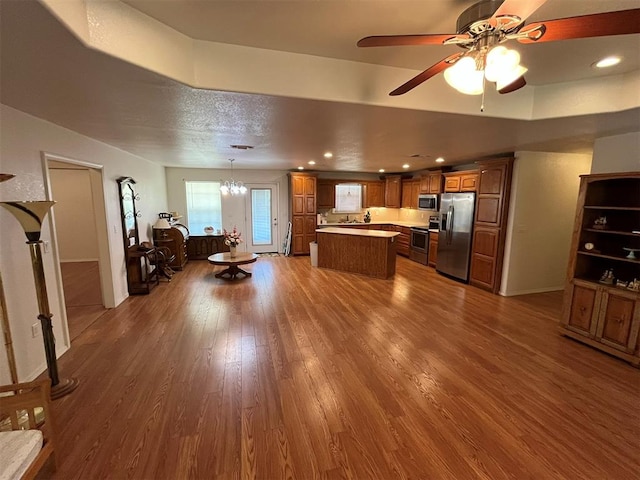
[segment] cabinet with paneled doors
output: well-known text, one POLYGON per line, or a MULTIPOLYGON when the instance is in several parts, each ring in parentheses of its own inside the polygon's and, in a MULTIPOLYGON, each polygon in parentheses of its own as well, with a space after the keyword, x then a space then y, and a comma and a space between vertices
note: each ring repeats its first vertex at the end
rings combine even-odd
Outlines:
POLYGON ((291 211, 292 234, 291 241, 291 253, 294 255, 310 255, 310 243, 314 241, 316 237, 315 233, 317 221, 316 212, 316 184, 317 180, 316 176, 312 174, 290 173, 290 189, 291 211))
POLYGON ((385 206, 391 208, 401 208, 401 198, 402 192, 401 175, 393 175, 391 176, 387 176, 385 180, 385 206))
POLYGON ((335 208, 335 187, 336 181, 329 179, 317 179, 317 187, 316 192, 317 208, 316 206, 318 212, 325 211, 335 208))
POLYGON ((445 193, 468 192, 474 192, 477 190, 479 175, 477 171, 463 171, 461 172, 452 172, 444 174, 444 187, 443 189, 445 193))
POLYGON ((428 173, 423 174, 420 178, 420 193, 427 194, 438 194, 443 192, 444 178, 441 171, 439 170, 437 171, 431 171, 428 173))
POLYGON ((624 359, 637 366, 640 362, 639 340, 640 317, 640 172, 587 175, 581 176, 581 181, 564 298, 561 330, 563 334, 624 359))
POLYGON ((364 192, 364 202, 363 207, 366 208, 381 207, 385 207, 385 182, 381 181, 367 181, 363 182, 364 192))
POLYGON ((428 266, 435 268, 437 265, 437 252, 438 248, 439 232, 429 232, 428 255, 428 266))
POLYGON ((420 188, 420 180, 408 179, 403 179, 401 183, 402 187, 401 204, 401 208, 405 208, 416 209, 418 204, 418 199, 420 188))
POLYGON ((476 207, 475 211, 469 281, 471 285, 497 293, 500 289, 507 223, 508 207, 514 158, 510 157, 489 159, 476 162, 480 169, 477 184, 476 207))

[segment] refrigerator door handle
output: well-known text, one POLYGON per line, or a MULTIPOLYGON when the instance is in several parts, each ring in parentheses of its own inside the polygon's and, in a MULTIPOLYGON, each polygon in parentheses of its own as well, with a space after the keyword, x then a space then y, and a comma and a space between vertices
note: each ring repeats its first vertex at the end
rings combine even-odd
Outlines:
POLYGON ((452 238, 453 234, 452 229, 453 223, 454 209, 453 205, 450 205, 448 210, 447 221, 447 244, 450 245, 452 244, 452 238))

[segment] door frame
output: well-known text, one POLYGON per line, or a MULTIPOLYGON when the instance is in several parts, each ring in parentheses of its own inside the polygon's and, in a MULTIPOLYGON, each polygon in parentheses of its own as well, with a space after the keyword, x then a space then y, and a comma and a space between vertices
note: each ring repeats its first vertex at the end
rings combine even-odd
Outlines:
MULTIPOLYGON (((107 308, 115 308, 115 293, 112 278, 111 260, 104 193, 103 174, 103 165, 82 161, 51 153, 42 151, 41 156, 46 200, 53 200, 50 174, 49 169, 49 161, 54 161, 82 167, 89 171, 97 236, 100 283, 103 305, 107 308)), ((56 226, 54 210, 51 210, 47 218, 51 234, 51 250, 53 255, 55 275, 64 326, 65 346, 70 347, 70 341, 65 303, 56 226)))
POLYGON ((271 188, 274 194, 271 199, 272 211, 275 211, 276 216, 273 219, 271 227, 272 229, 274 252, 280 252, 280 223, 279 184, 275 182, 265 183, 252 183, 244 183, 247 188, 247 194, 245 202, 245 223, 248 234, 246 239, 247 251, 249 250, 249 241, 253 233, 252 228, 251 216, 252 212, 251 205, 251 192, 252 188, 259 189, 271 188))

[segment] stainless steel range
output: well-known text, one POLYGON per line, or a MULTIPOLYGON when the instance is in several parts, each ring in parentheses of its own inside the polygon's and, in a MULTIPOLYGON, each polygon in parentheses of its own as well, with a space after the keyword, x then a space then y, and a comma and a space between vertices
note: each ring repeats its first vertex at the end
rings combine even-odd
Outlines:
POLYGON ((428 227, 411 227, 410 252, 409 258, 412 260, 422 264, 427 265, 428 259, 428 252, 429 232, 428 227))

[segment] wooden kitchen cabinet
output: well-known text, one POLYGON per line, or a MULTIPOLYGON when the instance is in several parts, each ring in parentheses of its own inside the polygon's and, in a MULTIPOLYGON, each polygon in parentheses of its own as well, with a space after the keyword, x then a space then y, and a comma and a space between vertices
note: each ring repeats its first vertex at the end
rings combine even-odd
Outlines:
POLYGON ((317 206, 317 210, 320 211, 331 210, 329 209, 335 208, 335 180, 319 179, 317 181, 317 196, 316 200, 317 206))
POLYGON ((396 225, 394 228, 396 232, 399 232, 399 234, 396 238, 397 244, 396 249, 396 253, 405 257, 409 257, 410 251, 410 242, 411 232, 409 227, 400 226, 396 225))
POLYGON ((477 179, 476 188, 477 189, 469 283, 474 286, 498 293, 501 282, 508 209, 513 163, 514 159, 510 156, 496 159, 489 159, 477 162, 480 169, 477 179))
POLYGON ((421 193, 438 194, 443 192, 444 182, 444 178, 441 171, 431 172, 425 176, 429 186, 425 185, 425 180, 421 181, 421 193))
POLYGON ((294 255, 308 255, 310 252, 310 242, 315 241, 315 231, 317 222, 316 209, 316 196, 317 178, 314 174, 290 173, 291 211, 292 232, 291 247, 291 253, 294 255))
POLYGON ((385 182, 385 207, 394 208, 401 208, 401 195, 402 191, 401 176, 399 175, 394 175, 386 177, 385 182))
POLYGON ((632 233, 640 223, 640 172, 586 175, 581 176, 578 205, 571 248, 560 329, 563 334, 628 361, 636 366, 640 365, 640 292, 626 288, 624 284, 616 286, 617 281, 629 282, 640 278, 640 259, 629 258, 624 248, 640 248, 640 236, 632 233), (613 271, 615 284, 606 284, 600 281, 605 271, 613 271), (604 228, 594 221, 606 216, 607 222, 604 228))
POLYGON ((410 208, 415 209, 417 208, 419 192, 420 192, 420 180, 404 179, 401 183, 402 185, 401 208, 410 208))
POLYGON ((365 190, 364 199, 364 208, 380 207, 385 207, 385 182, 381 181, 368 181, 363 184, 365 190))
POLYGON ((453 172, 444 174, 445 181, 444 182, 444 192, 448 193, 465 192, 476 192, 478 185, 478 180, 479 176, 477 171, 465 171, 463 172, 453 172))
POLYGON ((428 266, 435 268, 437 265, 437 252, 438 248, 439 232, 429 232, 428 255, 428 266))

